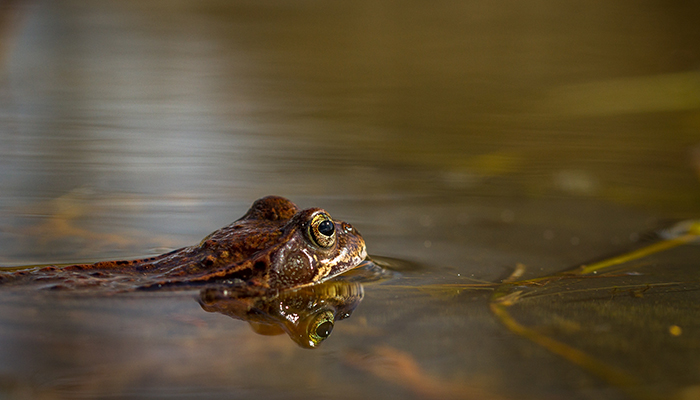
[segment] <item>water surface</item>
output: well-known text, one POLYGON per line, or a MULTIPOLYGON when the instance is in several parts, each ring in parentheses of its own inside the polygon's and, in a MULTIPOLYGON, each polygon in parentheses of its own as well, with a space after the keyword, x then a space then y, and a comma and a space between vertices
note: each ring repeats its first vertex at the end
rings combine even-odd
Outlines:
POLYGON ((196 291, 114 295, 39 292, 34 290, 0 290, 0 392, 6 398, 149 398, 160 396, 191 398, 361 398, 602 398, 698 396, 698 356, 696 245, 685 245, 624 266, 626 276, 566 283, 557 290, 575 290, 581 297, 552 296, 519 304, 510 311, 519 322, 561 341, 648 385, 632 391, 509 330, 490 310, 491 289, 439 290, 446 285, 501 282, 521 263, 527 267, 522 279, 546 276, 653 243, 655 231, 700 215, 700 65, 698 7, 690 2, 672 4, 582 1, 560 5, 550 1, 450 2, 423 5, 370 1, 329 4, 307 1, 290 3, 198 1, 100 1, 87 3, 67 0, 22 2, 1 6, 0 157, 0 263, 3 267, 144 257, 191 244, 242 215, 256 198, 271 194, 286 196, 302 207, 322 207, 361 230, 371 255, 393 259, 401 277, 365 284, 363 301, 317 350, 302 349, 286 335, 260 336, 246 322, 202 310, 196 291), (684 282, 635 292, 621 286, 684 282))

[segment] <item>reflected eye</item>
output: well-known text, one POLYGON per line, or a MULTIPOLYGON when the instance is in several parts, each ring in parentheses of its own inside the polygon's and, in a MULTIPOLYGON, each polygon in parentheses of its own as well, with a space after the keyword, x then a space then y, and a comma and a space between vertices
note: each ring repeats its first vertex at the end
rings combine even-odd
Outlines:
POLYGON ((321 247, 327 248, 332 246, 335 241, 335 225, 331 219, 327 214, 322 213, 313 217, 313 218, 309 226, 309 237, 314 243, 321 247))
POLYGON ((320 337, 321 338, 327 338, 331 333, 334 326, 333 322, 329 321, 325 321, 316 328, 316 335, 320 337))
POLYGON ((325 311, 316 317, 316 318, 313 322, 309 327, 309 338, 313 343, 314 346, 318 345, 330 335, 333 329, 334 325, 334 318, 333 313, 329 311, 325 311))

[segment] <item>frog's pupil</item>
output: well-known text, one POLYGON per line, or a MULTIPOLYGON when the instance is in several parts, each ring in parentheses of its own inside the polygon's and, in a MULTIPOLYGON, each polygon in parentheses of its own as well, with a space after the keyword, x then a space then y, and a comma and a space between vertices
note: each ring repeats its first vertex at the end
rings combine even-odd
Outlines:
POLYGON ((324 220, 326 221, 321 222, 318 227, 318 231, 322 234, 326 236, 332 236, 335 230, 333 222, 329 220, 324 220))
POLYGON ((319 325, 316 329, 316 333, 319 337, 323 338, 327 338, 331 333, 333 328, 333 322, 329 321, 326 321, 319 325))

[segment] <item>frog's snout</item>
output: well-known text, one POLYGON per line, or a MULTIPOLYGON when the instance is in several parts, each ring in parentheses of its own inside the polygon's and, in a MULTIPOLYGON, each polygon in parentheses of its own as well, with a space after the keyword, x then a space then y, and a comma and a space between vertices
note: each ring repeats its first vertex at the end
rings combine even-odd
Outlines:
POLYGON ((347 235, 353 238, 351 240, 355 241, 358 250, 356 254, 357 257, 360 261, 365 259, 367 256, 366 244, 362 236, 359 231, 350 224, 346 222, 341 222, 340 226, 342 234, 347 235))

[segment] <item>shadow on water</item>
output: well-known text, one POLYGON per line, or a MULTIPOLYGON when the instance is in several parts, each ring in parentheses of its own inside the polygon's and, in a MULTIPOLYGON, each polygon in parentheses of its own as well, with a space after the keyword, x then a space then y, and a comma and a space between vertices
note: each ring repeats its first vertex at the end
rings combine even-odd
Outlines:
MULTIPOLYGON (((669 386, 664 387, 664 382, 675 381, 692 387, 697 377, 685 367, 699 356, 694 326, 697 319, 700 282, 696 274, 678 267, 689 255, 683 246, 700 244, 700 221, 679 224, 678 235, 625 254, 548 277, 520 280, 515 276, 497 288, 491 300, 490 308, 499 320, 513 332, 590 371, 636 398, 645 399, 663 398, 668 395, 669 386), (660 371, 659 364, 666 365, 664 373, 660 371)), ((686 395, 690 397, 695 389, 690 389, 686 395)), ((698 252, 691 248, 691 254, 698 252)))

